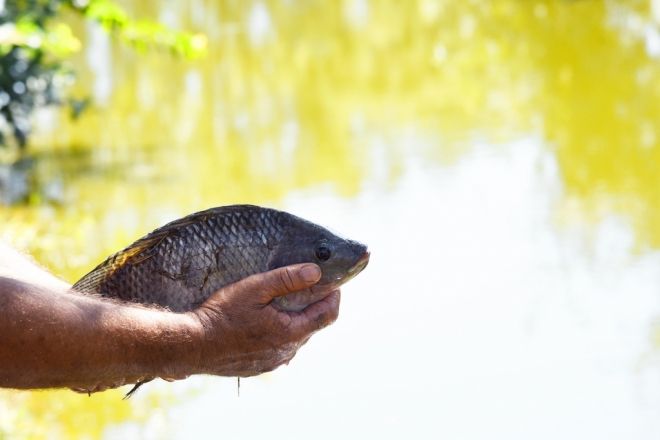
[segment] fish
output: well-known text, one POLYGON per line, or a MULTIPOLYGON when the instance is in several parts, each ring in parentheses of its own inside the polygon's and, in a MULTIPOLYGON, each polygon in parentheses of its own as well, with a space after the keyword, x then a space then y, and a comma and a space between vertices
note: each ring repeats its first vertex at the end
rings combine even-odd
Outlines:
POLYGON ((185 312, 195 309, 217 290, 252 275, 296 263, 316 263, 321 269, 322 274, 319 282, 311 288, 273 299, 273 306, 285 312, 299 312, 356 276, 368 265, 370 254, 366 245, 337 235, 323 227, 284 211, 252 205, 231 205, 207 209, 173 221, 155 230, 124 249, 110 256, 71 287, 75 292, 98 295, 126 301, 159 306, 174 312, 185 312))

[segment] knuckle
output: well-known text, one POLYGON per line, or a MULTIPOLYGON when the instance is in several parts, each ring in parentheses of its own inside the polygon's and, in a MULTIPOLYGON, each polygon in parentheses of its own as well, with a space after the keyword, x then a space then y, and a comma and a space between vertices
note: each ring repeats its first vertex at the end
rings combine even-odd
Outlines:
POLYGON ((320 314, 316 317, 315 322, 319 330, 328 326, 332 324, 337 320, 338 316, 338 310, 332 309, 328 311, 320 314))
POLYGON ((281 328, 282 331, 288 331, 291 327, 293 323, 293 321, 292 317, 287 314, 279 314, 278 317, 279 324, 281 328))
POLYGON ((332 324, 333 323, 338 319, 339 314, 339 310, 338 308, 334 308, 329 314, 329 320, 328 324, 332 324))
POLYGON ((286 289, 286 290, 291 291, 295 290, 295 284, 293 276, 290 269, 288 268, 284 268, 280 273, 280 278, 281 282, 286 289))
POLYGON ((314 321, 316 328, 319 330, 325 327, 331 323, 329 314, 327 313, 322 313, 315 318, 314 321))

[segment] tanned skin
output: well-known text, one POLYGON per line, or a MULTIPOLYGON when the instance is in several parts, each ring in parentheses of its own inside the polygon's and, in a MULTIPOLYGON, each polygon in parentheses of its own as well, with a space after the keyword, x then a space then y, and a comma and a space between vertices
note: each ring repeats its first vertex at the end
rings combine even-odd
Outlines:
POLYGON ((159 377, 168 380, 181 379, 194 374, 248 377, 272 370, 289 362, 313 333, 335 321, 338 315, 340 294, 338 290, 299 313, 279 311, 269 304, 273 298, 311 287, 321 278, 320 268, 313 264, 299 264, 252 276, 219 290, 197 309, 187 313, 177 313, 72 293, 69 285, 48 274, 14 251, 0 245, 0 387, 27 389, 67 387, 80 391, 93 392, 159 377))

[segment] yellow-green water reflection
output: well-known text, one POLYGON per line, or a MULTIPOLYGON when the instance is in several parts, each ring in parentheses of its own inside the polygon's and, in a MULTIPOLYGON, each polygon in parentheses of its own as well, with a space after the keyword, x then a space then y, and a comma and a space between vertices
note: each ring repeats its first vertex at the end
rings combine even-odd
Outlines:
MULTIPOLYGON (((125 3, 135 16, 160 17, 174 26, 206 33, 210 39, 207 58, 186 63, 161 54, 140 55, 106 41, 103 36, 72 19, 79 32, 87 34, 84 51, 73 61, 81 76, 76 93, 92 90, 96 106, 75 123, 61 113, 40 118, 34 146, 40 178, 51 191, 55 201, 11 208, 0 210, 1 237, 34 255, 42 263, 70 281, 75 279, 101 258, 170 218, 209 206, 236 202, 275 203, 294 190, 328 188, 348 197, 358 194, 369 181, 386 188, 395 186, 405 161, 412 157, 441 166, 453 166, 478 143, 497 145, 533 136, 555 155, 563 190, 555 211, 556 222, 594 221, 615 213, 633 225, 639 249, 660 247, 660 174, 655 170, 660 160, 660 122, 659 6, 653 1, 442 1, 244 2, 222 1, 168 2, 154 1, 125 3)), ((23 421, 6 429, 17 436, 32 419, 42 427, 57 426, 66 437, 76 429, 95 438, 106 425, 135 415, 112 393, 89 399, 46 393, 7 397, 23 421), (62 415, 107 410, 87 425, 46 417, 51 401, 61 401, 62 415)))
POLYGON ((0 438, 27 438, 31 439, 54 438, 100 438, 106 426, 110 424, 129 421, 144 422, 159 405, 173 404, 173 399, 154 394, 139 403, 119 404, 124 394, 116 390, 112 391, 96 395, 92 398, 66 391, 14 392, 5 391, 1 393, 0 438))

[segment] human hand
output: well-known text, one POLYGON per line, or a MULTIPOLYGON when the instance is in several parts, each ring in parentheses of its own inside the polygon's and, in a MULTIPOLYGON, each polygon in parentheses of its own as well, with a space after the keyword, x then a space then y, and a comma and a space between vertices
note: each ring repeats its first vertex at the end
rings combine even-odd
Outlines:
POLYGON ((280 268, 264 273, 257 274, 220 289, 197 309, 189 313, 198 324, 198 366, 196 373, 248 377, 271 371, 292 359, 300 347, 317 331, 331 324, 337 319, 340 300, 340 290, 334 290, 322 299, 299 312, 288 312, 277 309, 270 302, 275 298, 306 289, 317 283, 322 275, 318 265, 307 263, 280 268))

